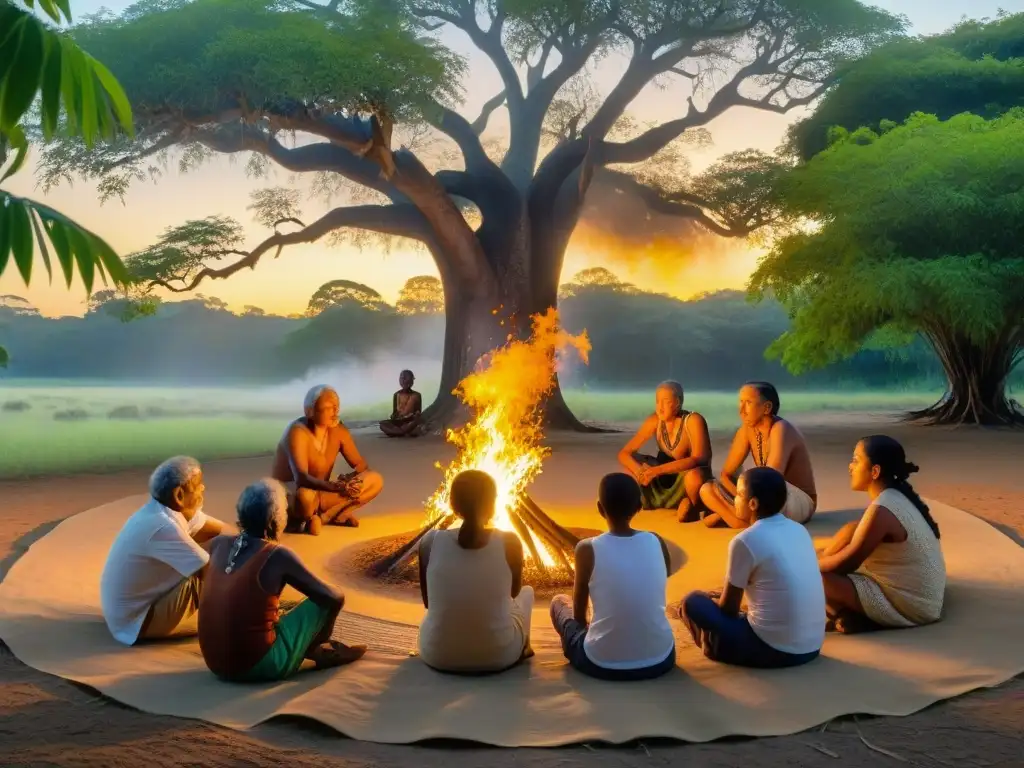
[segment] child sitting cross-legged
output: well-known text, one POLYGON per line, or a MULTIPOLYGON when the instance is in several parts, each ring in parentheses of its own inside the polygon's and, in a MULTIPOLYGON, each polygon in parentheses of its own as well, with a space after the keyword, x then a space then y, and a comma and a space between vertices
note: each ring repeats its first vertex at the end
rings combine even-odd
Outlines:
POLYGON ((623 472, 604 476, 599 487, 598 509, 607 524, 608 532, 577 544, 574 592, 572 599, 564 595, 554 597, 551 606, 552 621, 561 638, 564 654, 573 668, 589 676, 606 680, 644 680, 661 676, 675 667, 675 646, 673 633, 666 614, 666 586, 670 565, 669 553, 664 541, 654 533, 634 529, 630 523, 641 507, 641 491, 635 479, 623 472), (593 613, 588 623, 588 602, 593 604, 593 613))
POLYGON ((818 570, 817 556, 812 539, 806 528, 781 514, 787 499, 786 481, 780 473, 768 466, 747 470, 738 480, 735 501, 737 515, 755 521, 730 541, 724 592, 716 599, 707 593, 693 592, 684 599, 680 618, 688 627, 695 643, 709 659, 733 665, 761 668, 779 668, 801 665, 817 657, 823 644, 825 631, 825 596, 818 570), (749 607, 744 615, 739 610, 745 593, 749 607))

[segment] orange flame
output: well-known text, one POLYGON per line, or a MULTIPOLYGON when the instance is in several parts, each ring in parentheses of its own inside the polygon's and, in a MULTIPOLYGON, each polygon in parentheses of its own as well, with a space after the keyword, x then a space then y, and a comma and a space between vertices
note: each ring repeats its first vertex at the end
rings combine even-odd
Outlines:
MULTIPOLYGON (((591 346, 585 332, 575 337, 559 327, 557 311, 550 309, 545 313, 532 316, 532 335, 528 341, 513 340, 490 354, 479 369, 462 380, 455 392, 470 408, 473 416, 465 426, 447 432, 447 440, 458 448, 457 456, 445 470, 443 483, 426 504, 429 521, 452 514, 449 502, 450 484, 460 472, 471 469, 484 471, 496 480, 498 494, 493 525, 500 530, 514 531, 510 515, 529 484, 541 472, 542 462, 551 450, 541 445, 543 439, 541 401, 553 388, 557 357, 574 348, 586 364, 591 346)), ((556 561, 538 538, 533 536, 538 552, 547 566, 556 561)), ((528 542, 524 542, 524 551, 529 558, 528 542)))

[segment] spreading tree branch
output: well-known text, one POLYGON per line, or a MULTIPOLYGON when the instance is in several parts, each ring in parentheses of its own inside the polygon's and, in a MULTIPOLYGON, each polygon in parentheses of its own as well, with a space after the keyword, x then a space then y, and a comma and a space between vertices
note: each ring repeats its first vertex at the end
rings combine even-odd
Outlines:
POLYGON ((190 280, 177 285, 167 279, 154 279, 149 285, 163 287, 173 292, 188 292, 193 290, 205 279, 224 279, 246 268, 253 269, 265 254, 274 249, 276 258, 286 246, 314 242, 333 231, 341 228, 350 227, 424 241, 430 236, 429 228, 417 209, 410 205, 366 205, 335 208, 308 226, 291 233, 275 233, 266 239, 250 252, 224 251, 244 256, 228 266, 217 269, 207 267, 202 269, 190 280))
POLYGON ((506 97, 504 90, 489 100, 483 106, 480 114, 471 124, 472 129, 478 137, 485 131, 489 120, 493 112, 505 103, 506 97))
POLYGON ((657 190, 642 184, 628 174, 608 169, 602 169, 600 175, 601 180, 618 190, 631 193, 642 200, 650 211, 666 215, 690 219, 710 232, 723 237, 745 237, 751 233, 752 227, 740 225, 732 226, 720 223, 707 214, 700 205, 669 200, 657 190))

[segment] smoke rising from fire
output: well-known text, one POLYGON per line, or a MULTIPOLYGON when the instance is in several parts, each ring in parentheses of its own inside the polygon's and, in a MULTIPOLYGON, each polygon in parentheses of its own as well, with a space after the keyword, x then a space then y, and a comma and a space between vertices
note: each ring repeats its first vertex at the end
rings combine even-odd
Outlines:
POLYGON ((630 192, 624 192, 605 182, 597 175, 590 187, 582 215, 568 246, 567 255, 581 257, 594 266, 603 266, 617 272, 621 278, 629 280, 642 275, 665 286, 659 290, 681 296, 689 296, 708 290, 728 287, 741 288, 751 263, 749 250, 743 240, 731 240, 711 234, 690 219, 651 211, 640 197, 630 192))

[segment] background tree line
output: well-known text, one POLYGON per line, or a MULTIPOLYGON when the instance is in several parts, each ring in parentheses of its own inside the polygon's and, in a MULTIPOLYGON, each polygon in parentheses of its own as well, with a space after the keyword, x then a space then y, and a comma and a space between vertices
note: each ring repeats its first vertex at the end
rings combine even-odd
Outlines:
MULTIPOLYGON (((252 306, 233 314, 221 300, 200 295, 192 299, 162 304, 154 314, 125 324, 121 316, 129 302, 109 290, 95 294, 84 317, 45 318, 25 302, 10 296, 0 300, 0 337, 19 362, 7 375, 31 378, 85 379, 146 383, 274 383, 296 378, 315 368, 370 360, 439 359, 444 343, 443 297, 438 279, 422 275, 408 280, 394 305, 387 303, 373 288, 349 281, 330 281, 312 294, 306 314, 282 318, 252 306)), ((731 389, 746 378, 764 377, 791 388, 937 386, 942 372, 924 345, 911 345, 900 350, 864 350, 852 358, 796 378, 764 352, 789 325, 784 309, 772 300, 752 305, 741 291, 722 291, 689 301, 640 290, 601 267, 579 273, 561 288, 560 312, 567 327, 576 333, 586 328, 594 347, 589 366, 572 369, 564 378, 567 385, 607 389, 644 389, 661 379, 675 376, 692 389, 731 389)))

